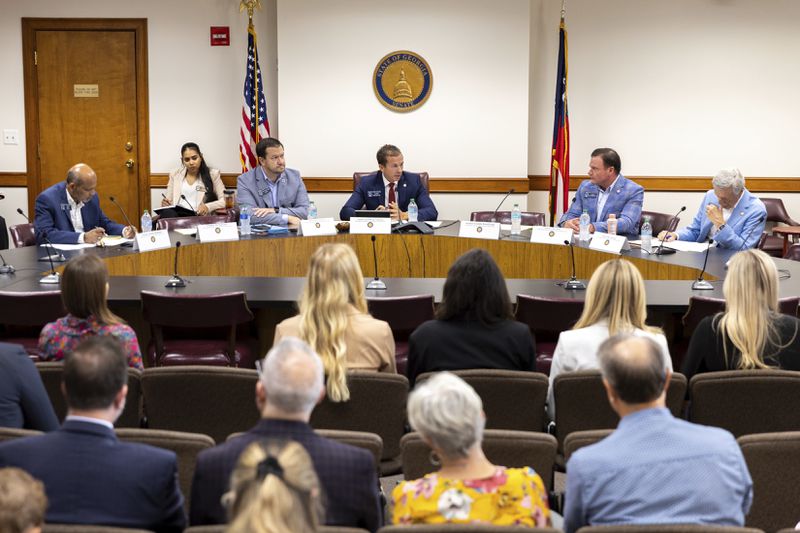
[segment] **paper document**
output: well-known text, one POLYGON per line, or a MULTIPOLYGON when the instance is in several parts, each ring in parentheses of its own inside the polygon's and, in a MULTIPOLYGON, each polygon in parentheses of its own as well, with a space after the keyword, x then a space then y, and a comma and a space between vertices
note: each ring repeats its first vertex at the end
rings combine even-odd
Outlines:
POLYGON ((196 234, 197 232, 197 228, 195 227, 193 228, 178 228, 174 230, 180 234, 187 236, 192 236, 196 234))
MULTIPOLYGON (((679 251, 696 252, 704 252, 709 245, 705 242, 695 242, 675 240, 671 241, 664 241, 664 248, 671 248, 679 251)), ((661 240, 653 238, 652 241, 652 248, 654 249, 661 245, 661 240)), ((638 246, 641 246, 641 240, 632 240, 628 243, 638 246)))
POLYGON ((110 247, 119 246, 125 243, 132 242, 134 239, 127 239, 121 236, 111 236, 107 235, 101 239, 97 246, 106 247, 110 247))
MULTIPOLYGON (((84 243, 82 244, 53 244, 52 248, 63 251, 76 250, 86 248, 95 247, 95 244, 84 243)), ((45 248, 50 248, 51 245, 47 244, 41 244, 40 247, 45 248)))

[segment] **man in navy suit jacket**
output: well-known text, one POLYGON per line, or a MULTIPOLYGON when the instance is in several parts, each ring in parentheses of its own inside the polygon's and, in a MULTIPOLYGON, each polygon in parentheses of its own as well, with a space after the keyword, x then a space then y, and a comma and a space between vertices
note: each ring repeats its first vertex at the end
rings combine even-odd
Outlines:
POLYGON ((183 530, 185 526, 184 500, 178 484, 176 456, 174 452, 141 444, 120 442, 114 432, 113 423, 124 409, 127 392, 127 359, 119 342, 110 337, 90 337, 65 358, 63 373, 63 387, 68 407, 68 414, 61 429, 41 436, 11 440, 0 444, 0 467, 14 466, 24 470, 44 483, 49 504, 46 516, 46 523, 91 524, 169 532, 183 530))
POLYGON ((398 147, 386 144, 376 153, 380 171, 364 176, 350 197, 340 211, 340 220, 349 220, 359 209, 376 210, 389 210, 393 220, 408 220, 407 210, 410 200, 414 199, 418 207, 418 220, 422 221, 437 220, 438 212, 422 182, 419 174, 403 171, 403 156, 398 147))
POLYGON ((93 169, 87 165, 80 163, 69 169, 66 180, 50 187, 38 195, 35 202, 35 215, 34 224, 37 243, 41 244, 45 242, 45 237, 53 243, 73 244, 80 243, 98 243, 105 234, 122 235, 131 239, 135 233, 134 228, 112 222, 103 212, 96 194, 97 176, 93 169))
POLYGON ((255 427, 228 442, 201 452, 198 456, 192 487, 190 519, 191 525, 226 523, 226 514, 220 500, 229 489, 230 476, 242 451, 252 442, 267 439, 294 440, 302 445, 311 457, 322 488, 326 511, 326 524, 362 528, 374 532, 381 527, 381 510, 377 475, 373 457, 365 450, 324 438, 316 434, 308 423, 312 409, 326 394, 321 359, 305 342, 288 336, 272 348, 264 360, 256 387, 256 402, 261 412, 262 418, 255 427))

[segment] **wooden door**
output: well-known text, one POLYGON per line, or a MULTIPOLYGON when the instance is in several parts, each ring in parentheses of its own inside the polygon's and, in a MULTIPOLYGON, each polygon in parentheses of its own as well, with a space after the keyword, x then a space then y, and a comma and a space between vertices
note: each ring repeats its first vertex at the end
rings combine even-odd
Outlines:
POLYGON ((29 28, 28 36, 33 52, 32 79, 26 78, 26 103, 30 101, 32 110, 26 105, 26 121, 30 117, 35 124, 28 130, 29 198, 31 213, 36 195, 48 187, 65 179, 67 170, 78 162, 86 163, 95 170, 98 177, 97 193, 103 210, 114 220, 124 224, 124 217, 108 198, 114 196, 135 225, 145 205, 149 203, 149 162, 146 126, 146 99, 141 96, 140 47, 136 28, 116 28, 118 21, 90 21, 52 20, 50 28, 40 19, 27 19, 38 27, 29 28), (145 117, 145 128, 143 132, 141 117, 145 117))

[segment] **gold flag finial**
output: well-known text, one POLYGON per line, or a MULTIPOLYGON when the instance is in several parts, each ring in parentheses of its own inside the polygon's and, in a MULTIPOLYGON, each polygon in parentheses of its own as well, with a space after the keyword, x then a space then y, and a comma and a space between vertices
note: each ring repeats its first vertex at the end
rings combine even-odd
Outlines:
POLYGON ((247 10, 249 19, 252 20, 253 16, 253 13, 256 8, 261 10, 261 0, 241 0, 239 8, 240 12, 247 10))

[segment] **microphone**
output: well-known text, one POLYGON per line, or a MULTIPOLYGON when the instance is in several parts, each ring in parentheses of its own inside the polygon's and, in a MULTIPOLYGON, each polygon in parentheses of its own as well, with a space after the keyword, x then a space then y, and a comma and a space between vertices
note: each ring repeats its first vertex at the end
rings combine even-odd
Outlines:
MULTIPOLYGON (((48 260, 51 268, 50 273, 40 278, 39 282, 42 284, 58 284, 60 281, 60 273, 56 272, 54 268, 54 261, 65 261, 63 254, 59 253, 57 255, 53 254, 47 255, 46 258, 48 260)), ((43 238, 53 251, 55 250, 50 240, 44 235, 43 238)), ((45 258, 40 258, 39 261, 45 260, 45 258)))
POLYGON ((181 242, 177 241, 175 245, 174 268, 174 272, 172 276, 165 285, 165 287, 170 288, 178 288, 186 286, 186 282, 183 278, 178 275, 178 258, 181 242))
MULTIPOLYGON (((67 260, 62 253, 56 251, 52 243, 46 236, 42 236, 42 237, 50 247, 50 255, 38 258, 39 261, 43 261, 48 260, 51 264, 51 271, 55 274, 52 263, 54 262, 63 262, 67 260)), ((31 222, 28 216, 23 212, 21 208, 17 208, 16 212, 25 218, 29 223, 31 222)), ((54 282, 57 283, 58 281, 54 282)))
POLYGON ((565 240, 564 244, 569 246, 570 250, 571 259, 572 267, 572 274, 569 280, 563 283, 564 289, 569 290, 586 290, 586 285, 582 282, 577 279, 573 244, 571 240, 565 240))
POLYGON ((188 200, 185 196, 186 195, 181 194, 180 198, 187 203, 187 204, 197 216, 197 212, 196 210, 188 200))
POLYGON ((16 211, 19 214, 25 218, 28 222, 29 223, 31 223, 31 221, 29 217, 23 212, 21 208, 17 208, 16 211))
POLYGON ((4 194, 0 193, 0 200, 3 200, 5 198, 4 194))
POLYGON ((703 279, 706 267, 710 249, 713 239, 708 239, 708 246, 706 250, 703 266, 700 274, 697 280, 692 284, 691 289, 694 290, 712 290, 714 289, 713 285, 709 282, 703 279))
POLYGON ((378 266, 376 248, 376 239, 375 234, 371 236, 373 254, 374 266, 374 279, 369 282, 366 286, 366 290, 386 290, 386 284, 379 278, 378 271, 378 266))
POLYGON ((5 260, 1 254, 0 255, 0 259, 3 263, 0 267, 0 274, 13 274, 15 271, 15 267, 14 269, 13 265, 7 264, 5 260))
POLYGON ((117 203, 114 196, 110 196, 109 198, 112 203, 119 209, 122 214, 124 219, 128 225, 129 226, 135 229, 135 227, 131 222, 123 208, 122 208, 120 204, 117 203))
MULTIPOLYGON (((676 250, 671 248, 664 248, 664 242, 666 238, 666 234, 664 238, 656 249, 651 255, 670 255, 676 253, 676 250)), ((667 229, 671 226, 673 221, 677 218, 679 214, 686 210, 686 206, 682 206, 677 212, 674 216, 669 219, 669 223, 667 225, 667 229)))
POLYGON ((497 222, 497 214, 500 208, 508 197, 513 193, 516 191, 512 188, 505 194, 505 195, 494 211, 492 217, 492 222, 497 222))

